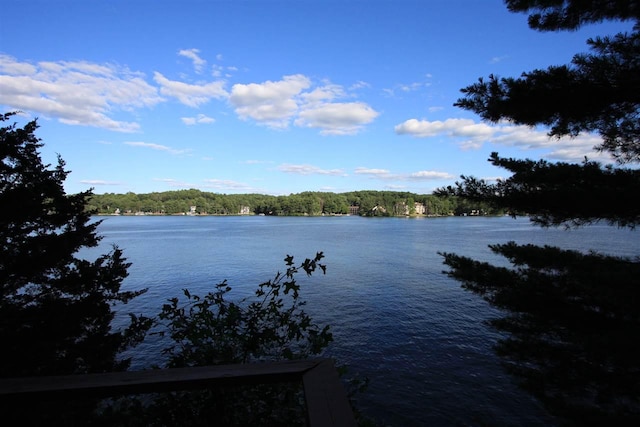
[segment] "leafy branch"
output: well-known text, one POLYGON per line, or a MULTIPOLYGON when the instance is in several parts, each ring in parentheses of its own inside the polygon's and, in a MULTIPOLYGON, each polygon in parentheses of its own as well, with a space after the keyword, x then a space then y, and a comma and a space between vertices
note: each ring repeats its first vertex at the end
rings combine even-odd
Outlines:
POLYGON ((305 260, 297 267, 292 256, 285 257, 286 272, 276 272, 274 278, 259 284, 252 297, 244 298, 237 302, 229 301, 227 296, 232 289, 226 280, 216 285, 214 290, 202 296, 193 294, 187 289, 182 290, 186 301, 182 301, 176 297, 169 299, 158 316, 157 325, 164 329, 153 333, 162 336, 170 336, 171 344, 162 351, 169 357, 168 367, 198 366, 228 363, 247 363, 258 360, 300 359, 319 354, 333 339, 328 325, 323 327, 317 325, 303 308, 307 304, 300 296, 300 287, 295 278, 302 269, 309 277, 319 268, 326 275, 326 265, 319 263, 324 256, 322 252, 318 252, 314 258, 305 260))

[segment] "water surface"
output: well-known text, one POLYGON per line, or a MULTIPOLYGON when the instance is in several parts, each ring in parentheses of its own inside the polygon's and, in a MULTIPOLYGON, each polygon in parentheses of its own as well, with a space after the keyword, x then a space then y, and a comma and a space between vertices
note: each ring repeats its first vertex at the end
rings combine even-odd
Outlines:
MULTIPOLYGON (((504 372, 491 347, 499 336, 483 323, 498 313, 479 298, 461 289, 459 284, 442 273, 444 266, 438 252, 453 252, 482 260, 505 263, 489 251, 487 244, 510 242, 548 244, 585 251, 591 249, 624 256, 637 256, 640 252, 637 233, 601 225, 570 231, 534 227, 527 219, 497 218, 435 218, 277 217, 252 216, 248 217, 106 217, 98 230, 104 238, 99 249, 103 252, 112 244, 117 244, 133 264, 123 287, 127 289, 149 288, 149 292, 130 304, 128 310, 154 315, 167 298, 180 295, 183 287, 203 294, 225 278, 233 288, 233 295, 239 298, 250 295, 258 284, 285 270, 283 258, 290 253, 299 261, 323 251, 327 275, 298 276, 303 296, 308 302, 307 309, 318 323, 331 325, 335 340, 326 353, 371 380, 368 392, 359 397, 359 406, 368 414, 395 426, 505 425, 547 426, 552 422, 538 403, 515 385, 514 380, 504 372)), ((158 345, 148 344, 137 349, 134 367, 141 368, 160 359, 158 345)))

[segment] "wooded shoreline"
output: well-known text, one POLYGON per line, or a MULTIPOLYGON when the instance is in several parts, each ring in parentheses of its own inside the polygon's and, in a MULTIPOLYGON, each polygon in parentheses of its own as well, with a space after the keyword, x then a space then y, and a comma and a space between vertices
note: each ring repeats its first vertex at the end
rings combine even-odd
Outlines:
POLYGON ((220 194, 191 189, 184 190, 138 194, 133 193, 119 194, 109 193, 91 196, 86 208, 98 215, 245 215, 290 216, 352 215, 363 216, 426 216, 433 217, 457 215, 501 215, 505 212, 492 209, 486 204, 470 202, 457 197, 444 197, 406 192, 386 191, 360 191, 341 193, 319 192, 306 192, 281 196, 257 194, 220 194))

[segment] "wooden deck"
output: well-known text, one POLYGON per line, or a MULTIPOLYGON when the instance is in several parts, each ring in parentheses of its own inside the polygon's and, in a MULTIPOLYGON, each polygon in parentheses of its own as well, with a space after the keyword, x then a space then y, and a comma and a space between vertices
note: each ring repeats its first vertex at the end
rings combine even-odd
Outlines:
POLYGON ((307 409, 308 425, 312 427, 347 426, 355 426, 356 422, 347 397, 332 360, 328 359, 260 363, 139 371, 132 371, 98 374, 0 379, 0 399, 6 403, 13 400, 36 399, 72 399, 76 397, 106 397, 127 394, 137 394, 196 389, 212 388, 224 385, 248 385, 302 381, 307 409))

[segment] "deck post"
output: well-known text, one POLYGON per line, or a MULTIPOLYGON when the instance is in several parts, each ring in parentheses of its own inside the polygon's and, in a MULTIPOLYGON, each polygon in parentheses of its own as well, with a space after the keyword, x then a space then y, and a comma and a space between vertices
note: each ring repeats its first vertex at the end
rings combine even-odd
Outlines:
POLYGON ((307 409, 308 422, 310 427, 355 427, 356 423, 350 403, 333 362, 331 359, 324 359, 316 366, 303 374, 303 384, 307 409))

